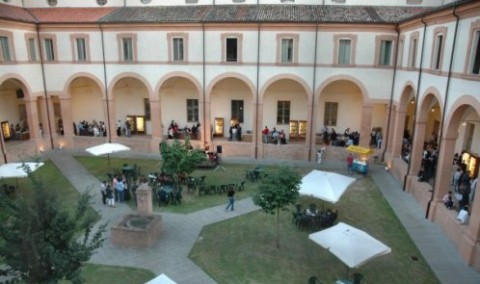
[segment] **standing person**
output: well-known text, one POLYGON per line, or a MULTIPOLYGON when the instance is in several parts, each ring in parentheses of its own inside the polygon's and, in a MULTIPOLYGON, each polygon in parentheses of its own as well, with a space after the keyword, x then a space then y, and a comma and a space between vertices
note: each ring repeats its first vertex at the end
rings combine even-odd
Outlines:
POLYGON ((347 169, 349 174, 353 174, 353 159, 354 161, 353 155, 354 154, 350 153, 347 158, 347 169))
POLYGON ((266 127, 262 130, 263 142, 263 143, 268 144, 268 140, 269 130, 267 126, 264 126, 266 127))
POLYGON ((234 187, 230 187, 227 193, 228 201, 229 202, 225 210, 228 211, 228 210, 231 206, 231 211, 235 210, 234 209, 234 205, 235 197, 234 199, 235 192, 233 188, 234 187))
POLYGON ((117 136, 121 136, 121 132, 122 124, 121 120, 118 120, 117 123, 117 128, 116 130, 117 136))
POLYGON ((115 207, 115 196, 114 191, 110 185, 111 184, 107 183, 106 188, 106 193, 108 202, 108 206, 113 207, 115 207))
POLYGON ((101 189, 100 187, 102 198, 102 203, 105 205, 107 205, 107 190, 106 192, 107 186, 108 184, 106 180, 104 180, 101 184, 101 189))
POLYGON ((131 128, 130 130, 131 125, 129 121, 127 119, 125 122, 125 129, 126 133, 125 131, 127 137, 131 137, 131 128))
POLYGON ((118 199, 120 203, 123 203, 124 201, 124 191, 125 185, 123 181, 122 180, 118 180, 116 186, 117 193, 118 195, 118 199))

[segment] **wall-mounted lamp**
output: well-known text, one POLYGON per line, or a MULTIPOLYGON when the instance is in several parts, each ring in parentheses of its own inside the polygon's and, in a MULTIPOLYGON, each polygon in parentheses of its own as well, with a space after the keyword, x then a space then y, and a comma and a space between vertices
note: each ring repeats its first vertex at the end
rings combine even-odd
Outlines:
POLYGON ((39 148, 39 152, 42 153, 45 151, 43 146, 40 146, 39 148))
POLYGON ((465 121, 463 122, 462 123, 461 125, 465 127, 467 123, 465 121))
POLYGON ((58 148, 61 149, 63 149, 65 145, 63 144, 65 143, 59 143, 59 144, 58 148))

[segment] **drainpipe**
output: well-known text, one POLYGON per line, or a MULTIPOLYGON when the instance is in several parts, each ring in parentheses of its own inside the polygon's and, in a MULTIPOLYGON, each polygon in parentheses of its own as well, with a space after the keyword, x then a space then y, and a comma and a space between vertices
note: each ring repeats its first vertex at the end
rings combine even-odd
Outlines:
POLYGON ((48 100, 49 102, 49 98, 47 92, 46 78, 43 54, 40 39, 40 28, 38 23, 36 23, 36 32, 40 58, 41 71, 42 75, 42 80, 44 91, 44 95, 46 108, 47 116, 47 122, 48 126, 51 149, 54 149, 54 145, 52 132, 50 114, 49 105, 48 100))
POLYGON ((5 147, 4 143, 5 143, 4 139, 3 130, 0 130, 0 134, 1 148, 4 159, 4 163, 6 164, 8 163, 6 153, 5 147))
MULTIPOLYGON (((310 125, 309 124, 310 131, 310 135, 314 135, 314 139, 315 139, 313 143, 315 146, 316 140, 316 136, 313 132, 314 110, 315 96, 316 74, 317 55, 318 41, 318 24, 316 24, 315 37, 314 55, 313 66, 312 90, 312 104, 311 108, 310 125)), ((311 161, 312 151, 312 139, 311 137, 309 143, 308 155, 308 159, 309 163, 311 161)))
MULTIPOLYGON (((257 29, 257 51, 256 82, 256 97, 255 118, 255 125, 254 134, 255 132, 254 139, 255 146, 254 157, 256 159, 258 159, 258 131, 259 131, 258 126, 258 122, 259 94, 259 83, 260 61, 260 24, 258 24, 257 29)), ((263 138, 262 136, 262 140, 263 142, 263 138)))
MULTIPOLYGON (((206 125, 206 92, 205 88, 206 80, 206 64, 205 60, 206 56, 205 45, 205 25, 203 21, 202 23, 202 46, 203 48, 202 53, 203 51, 202 58, 202 87, 203 107, 203 121, 202 126, 203 124, 204 144, 207 139, 208 139, 205 134, 207 133, 206 130, 207 130, 206 125)), ((210 139, 213 135, 213 133, 210 133, 210 139)), ((209 127, 211 131, 213 127, 209 127)), ((211 126, 211 122, 212 123, 210 118, 210 126, 211 126)), ((210 108, 210 112, 211 114, 211 110, 210 108)))
MULTIPOLYGON (((446 87, 445 90, 445 97, 443 107, 443 111, 441 119, 440 128, 440 137, 444 136, 443 135, 443 126, 444 128, 446 110, 448 99, 450 83, 452 74, 453 62, 456 44, 457 33, 458 29, 459 21, 459 17, 456 13, 457 6, 455 1, 455 5, 452 13, 456 20, 453 41, 452 46, 452 50, 450 58, 449 68, 446 87)), ((437 178, 435 178, 433 182, 431 195, 427 205, 425 216, 426 220, 428 218, 431 204, 434 198, 435 188, 437 178)), ((442 139, 440 139, 438 145, 438 149, 440 149, 442 143, 442 139)))
POLYGON ((390 140, 389 134, 392 112, 393 98, 394 94, 396 77, 397 71, 397 63, 398 65, 397 59, 398 59, 400 31, 398 26, 397 24, 396 30, 397 34, 396 45, 396 51, 394 61, 394 68, 392 78, 392 82, 390 98, 389 107, 389 114, 387 119, 386 136, 385 142, 384 145, 384 149, 382 153, 381 159, 382 163, 384 160, 385 154, 387 150, 387 146, 389 145, 389 138, 390 140))
POLYGON ((106 100, 107 114, 107 122, 108 128, 107 126, 108 136, 108 142, 111 143, 111 123, 109 105, 108 89, 107 82, 107 74, 106 63, 105 52, 104 35, 103 28, 101 24, 99 24, 99 26, 101 33, 102 54, 104 79, 104 84, 106 100))
MULTIPOLYGON (((422 47, 421 51, 420 64, 418 75, 417 84, 417 90, 415 96, 415 102, 416 100, 415 109, 415 117, 413 127, 413 134, 415 134, 416 124, 418 117, 417 112, 418 108, 418 104, 420 93, 420 89, 423 70, 423 62, 425 46, 426 30, 427 25, 425 21, 424 22, 424 17, 423 15, 420 22, 424 24, 423 32, 422 47)), ((409 161, 406 174, 404 178, 402 190, 405 191, 406 189, 406 180, 411 168, 411 161, 409 161)), ((414 145, 415 139, 415 135, 412 135, 412 145, 414 145)))

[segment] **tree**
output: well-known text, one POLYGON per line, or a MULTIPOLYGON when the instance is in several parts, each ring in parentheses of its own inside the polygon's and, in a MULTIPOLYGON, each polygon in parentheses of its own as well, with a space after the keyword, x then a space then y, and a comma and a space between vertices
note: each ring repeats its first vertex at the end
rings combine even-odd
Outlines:
POLYGON ((93 233, 93 227, 96 221, 96 217, 93 211, 88 208, 92 196, 86 193, 81 195, 74 212, 68 211, 52 189, 44 186, 41 182, 29 174, 29 178, 33 185, 33 193, 29 195, 21 195, 16 198, 0 198, 0 209, 3 213, 0 228, 0 253, 7 268, 0 270, 0 275, 6 275, 12 282, 20 280, 30 283, 56 283, 64 278, 78 284, 83 282, 80 275, 82 266, 104 242, 103 234, 106 230, 106 223, 99 226, 97 230, 93 233))
POLYGON ((282 167, 278 172, 269 175, 261 181, 258 192, 254 195, 253 200, 254 204, 261 207, 265 213, 276 214, 277 228, 277 238, 276 243, 278 249, 280 247, 279 242, 280 237, 279 222, 280 210, 288 210, 288 206, 296 203, 299 195, 299 186, 301 182, 301 178, 298 173, 286 167, 282 167))
POLYGON ((163 160, 161 169, 163 173, 169 174, 173 174, 179 177, 187 176, 195 170, 198 166, 200 164, 206 160, 206 155, 202 150, 198 149, 193 149, 190 144, 188 136, 183 144, 180 141, 176 140, 170 145, 165 141, 160 143, 160 152, 163 160))

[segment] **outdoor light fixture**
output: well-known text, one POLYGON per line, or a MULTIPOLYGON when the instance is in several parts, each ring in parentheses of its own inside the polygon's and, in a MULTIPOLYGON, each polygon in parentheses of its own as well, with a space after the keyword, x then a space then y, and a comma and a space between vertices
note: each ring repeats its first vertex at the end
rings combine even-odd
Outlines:
POLYGON ((40 146, 39 148, 39 152, 42 153, 45 151, 43 146, 40 146))

